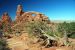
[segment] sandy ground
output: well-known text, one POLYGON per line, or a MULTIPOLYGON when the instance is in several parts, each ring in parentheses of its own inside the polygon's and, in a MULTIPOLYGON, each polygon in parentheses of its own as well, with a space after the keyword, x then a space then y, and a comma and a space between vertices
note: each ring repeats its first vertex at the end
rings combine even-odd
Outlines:
MULTIPOLYGON (((41 46, 40 45, 40 44, 36 42, 38 40, 35 38, 30 38, 27 33, 26 33, 22 34, 23 35, 16 37, 18 36, 14 36, 14 37, 7 40, 8 46, 10 48, 12 49, 10 50, 74 50, 70 47, 55 47, 45 48, 41 46)), ((75 44, 75 40, 74 39, 70 39, 68 40, 73 41, 72 44, 75 44)))

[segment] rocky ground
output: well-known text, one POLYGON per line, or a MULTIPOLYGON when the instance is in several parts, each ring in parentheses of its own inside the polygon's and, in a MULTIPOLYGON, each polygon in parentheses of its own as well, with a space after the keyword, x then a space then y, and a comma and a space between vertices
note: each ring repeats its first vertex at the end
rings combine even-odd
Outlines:
MULTIPOLYGON (((23 33, 22 35, 18 36, 13 36, 12 38, 8 39, 7 38, 8 47, 12 49, 10 50, 73 50, 73 48, 71 47, 55 47, 45 48, 45 47, 40 45, 41 42, 37 42, 38 40, 38 38, 31 37, 27 34, 29 33, 23 33)), ((72 43, 75 43, 75 40, 71 39, 69 40, 74 42, 72 43)))

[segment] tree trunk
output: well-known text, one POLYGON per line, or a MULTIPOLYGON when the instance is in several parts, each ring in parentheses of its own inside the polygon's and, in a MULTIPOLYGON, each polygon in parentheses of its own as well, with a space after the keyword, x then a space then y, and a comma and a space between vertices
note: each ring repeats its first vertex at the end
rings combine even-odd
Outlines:
POLYGON ((68 38, 67 33, 68 32, 64 31, 64 35, 63 39, 64 45, 67 45, 68 41, 68 38))

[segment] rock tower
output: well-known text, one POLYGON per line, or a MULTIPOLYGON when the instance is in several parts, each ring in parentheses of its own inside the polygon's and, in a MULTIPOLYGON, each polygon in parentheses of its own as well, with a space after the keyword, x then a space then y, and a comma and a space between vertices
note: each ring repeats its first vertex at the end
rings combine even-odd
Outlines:
POLYGON ((16 21, 19 21, 21 16, 24 12, 23 11, 22 5, 18 5, 17 7, 16 16, 16 21))

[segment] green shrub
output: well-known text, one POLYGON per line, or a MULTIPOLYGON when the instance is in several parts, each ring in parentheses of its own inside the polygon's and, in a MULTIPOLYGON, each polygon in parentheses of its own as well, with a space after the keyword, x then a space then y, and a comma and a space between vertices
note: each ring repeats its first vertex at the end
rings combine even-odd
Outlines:
POLYGON ((6 40, 2 39, 0 39, 0 50, 9 50, 9 48, 7 46, 6 40))

